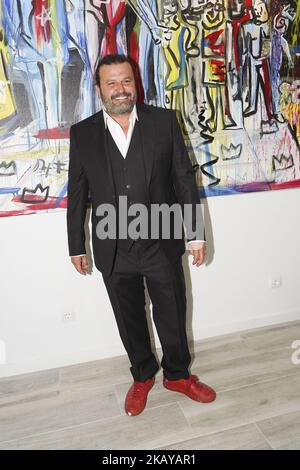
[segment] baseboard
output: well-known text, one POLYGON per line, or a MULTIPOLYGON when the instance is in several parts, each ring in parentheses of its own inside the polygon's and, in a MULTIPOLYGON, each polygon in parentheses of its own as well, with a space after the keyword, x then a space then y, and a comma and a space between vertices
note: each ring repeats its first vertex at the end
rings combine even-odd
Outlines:
POLYGON ((188 332, 189 337, 193 337, 195 341, 203 339, 207 339, 213 337, 250 330, 253 330, 257 328, 267 327, 272 325, 276 325, 296 321, 300 321, 300 310, 295 310, 287 312, 251 318, 240 322, 236 322, 228 323, 221 325, 214 325, 196 330, 194 328, 193 332, 189 331, 188 332))
POLYGON ((120 356, 125 354, 127 354, 120 340, 119 344, 111 345, 108 347, 99 348, 90 350, 76 351, 63 355, 40 358, 22 362, 8 364, 0 364, 0 378, 36 372, 38 371, 47 370, 63 367, 76 364, 94 361, 112 357, 120 356))
MULTIPOLYGON (((71 353, 60 356, 47 357, 18 363, 6 364, 0 364, 0 377, 6 377, 56 368, 113 357, 124 355, 125 351, 121 342, 115 344, 108 347, 82 351, 75 351, 71 353)), ((213 325, 196 330, 188 331, 188 337, 192 338, 196 341, 234 333, 274 325, 296 321, 300 320, 300 310, 292 311, 248 319, 240 322, 236 322, 219 325, 213 325)), ((159 348, 159 341, 155 332, 154 342, 159 348)))

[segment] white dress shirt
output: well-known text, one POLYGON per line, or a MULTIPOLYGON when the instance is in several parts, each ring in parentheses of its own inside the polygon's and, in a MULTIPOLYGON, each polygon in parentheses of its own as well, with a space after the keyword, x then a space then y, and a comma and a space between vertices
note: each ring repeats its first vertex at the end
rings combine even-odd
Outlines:
MULTIPOLYGON (((123 157, 126 158, 126 156, 130 143, 135 123, 138 118, 136 107, 135 105, 130 115, 129 120, 129 127, 126 136, 120 124, 109 115, 103 106, 103 113, 105 128, 108 128, 110 133, 123 157)), ((200 249, 205 241, 203 240, 194 240, 186 243, 186 249, 200 249)), ((75 256, 84 256, 82 254, 75 256)))

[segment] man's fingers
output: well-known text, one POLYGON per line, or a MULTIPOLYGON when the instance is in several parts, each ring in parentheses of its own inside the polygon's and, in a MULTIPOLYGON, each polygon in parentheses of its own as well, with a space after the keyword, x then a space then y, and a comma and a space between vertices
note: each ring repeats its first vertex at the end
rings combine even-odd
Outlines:
POLYGON ((88 268, 88 263, 87 256, 83 255, 85 256, 77 256, 71 257, 72 264, 73 264, 75 268, 80 274, 85 275, 87 274, 88 268))
POLYGON ((193 260, 192 264, 197 266, 198 267, 203 263, 205 255, 205 251, 203 247, 202 249, 198 250, 189 250, 189 251, 193 256, 193 260))
POLYGON ((88 262, 86 257, 83 258, 81 263, 82 267, 83 270, 87 270, 88 268, 88 262))
POLYGON ((196 263, 197 267, 200 260, 201 256, 201 255, 199 250, 195 250, 197 251, 194 251, 193 264, 195 265, 196 263))
POLYGON ((202 252, 198 258, 197 264, 196 264, 198 268, 203 262, 204 260, 204 255, 202 252))

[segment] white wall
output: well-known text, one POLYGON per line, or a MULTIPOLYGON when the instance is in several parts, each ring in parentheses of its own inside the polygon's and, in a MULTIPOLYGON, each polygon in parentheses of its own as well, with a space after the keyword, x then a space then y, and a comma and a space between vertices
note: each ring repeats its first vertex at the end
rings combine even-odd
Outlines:
MULTIPOLYGON (((6 363, 0 364, 0 376, 6 376, 108 357, 125 353, 117 331, 113 314, 100 273, 94 268, 92 276, 81 277, 70 264, 67 247, 65 211, 54 213, 2 218, 0 222, 0 251, 1 259, 0 282, 0 345, 6 349, 6 363), (68 324, 61 322, 61 314, 66 311, 74 311, 76 320, 68 324)), ((300 221, 299 214, 300 188, 278 191, 209 198, 205 203, 205 214, 208 243, 207 265, 197 268, 192 265, 192 259, 184 257, 188 297, 188 329, 193 331, 194 340, 202 338, 265 325, 300 319, 300 221), (269 285, 270 277, 282 275, 282 288, 272 290, 269 285)))

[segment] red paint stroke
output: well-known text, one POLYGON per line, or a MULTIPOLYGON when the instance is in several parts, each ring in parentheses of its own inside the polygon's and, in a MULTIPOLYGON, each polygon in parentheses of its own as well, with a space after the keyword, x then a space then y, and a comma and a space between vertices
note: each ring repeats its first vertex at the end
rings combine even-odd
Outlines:
POLYGON ((112 10, 112 2, 108 3, 110 4, 105 4, 105 6, 109 23, 106 28, 105 32, 106 42, 106 50, 104 55, 109 54, 116 54, 118 53, 116 37, 116 28, 119 22, 123 19, 125 12, 126 5, 125 2, 120 2, 114 16, 112 10))
POLYGON ((205 36, 205 46, 211 50, 213 54, 219 56, 224 57, 225 53, 225 45, 224 36, 222 36, 224 33, 224 29, 220 29, 220 30, 211 33, 205 36))
POLYGON ((211 71, 213 75, 214 76, 215 76, 217 81, 219 82, 220 81, 224 82, 226 77, 225 72, 226 72, 224 62, 221 60, 211 59, 210 62, 211 71))
POLYGON ((36 203, 32 204, 26 204, 26 207, 34 211, 45 210, 61 208, 67 208, 67 198, 62 198, 60 202, 56 205, 57 197, 47 198, 47 202, 40 204, 36 203))
MULTIPOLYGON (((62 198, 61 198, 59 203, 57 204, 58 197, 48 197, 46 202, 38 203, 39 202, 29 203, 25 203, 26 208, 25 211, 29 210, 35 212, 40 210, 44 210, 60 208, 67 208, 67 196, 62 198)), ((16 196, 11 200, 15 203, 22 203, 24 206, 24 203, 21 198, 21 196, 16 196)), ((41 200, 44 198, 41 196, 32 196, 31 199, 32 202, 41 200)), ((15 211, 18 212, 23 212, 21 211, 15 211)))
POLYGON ((51 15, 51 12, 49 6, 48 0, 37 0, 32 4, 35 5, 34 14, 34 18, 36 34, 38 46, 41 46, 45 42, 50 42, 51 34, 51 27, 50 22, 48 18, 44 19, 45 23, 46 24, 42 25, 43 15, 51 15))
POLYGON ((142 80, 139 69, 138 65, 139 61, 139 48, 137 35, 135 31, 130 32, 129 42, 129 46, 130 56, 133 61, 134 74, 135 78, 136 85, 137 91, 137 99, 139 103, 143 103, 144 101, 144 90, 142 80))
MULTIPOLYGON (((256 192, 278 190, 288 189, 293 188, 300 187, 300 180, 294 180, 292 181, 284 182, 280 183, 276 182, 252 182, 241 185, 224 186, 224 188, 230 189, 230 187, 236 192, 244 193, 251 192, 256 192)), ((222 189, 222 187, 219 188, 222 189)))
POLYGON ((272 118, 272 103, 271 92, 270 73, 269 64, 267 59, 263 59, 262 61, 264 80, 266 99, 266 106, 268 118, 270 121, 272 118))
MULTIPOLYGON (((234 19, 230 21, 232 21, 233 31, 233 43, 234 47, 235 65, 236 69, 240 69, 238 68, 242 65, 240 62, 240 57, 239 44, 238 40, 241 33, 240 28, 241 30, 242 25, 249 21, 252 18, 248 9, 245 14, 242 18, 238 19, 234 19)), ((247 8, 251 8, 251 6, 249 7, 245 7, 247 8)))
POLYGON ((70 134, 70 130, 69 129, 61 128, 52 128, 50 129, 42 129, 40 130, 35 134, 33 136, 39 139, 68 139, 70 134))
POLYGON ((293 181, 286 182, 280 183, 270 183, 270 186, 271 190, 287 189, 292 188, 299 187, 300 185, 300 180, 295 180, 293 181))

